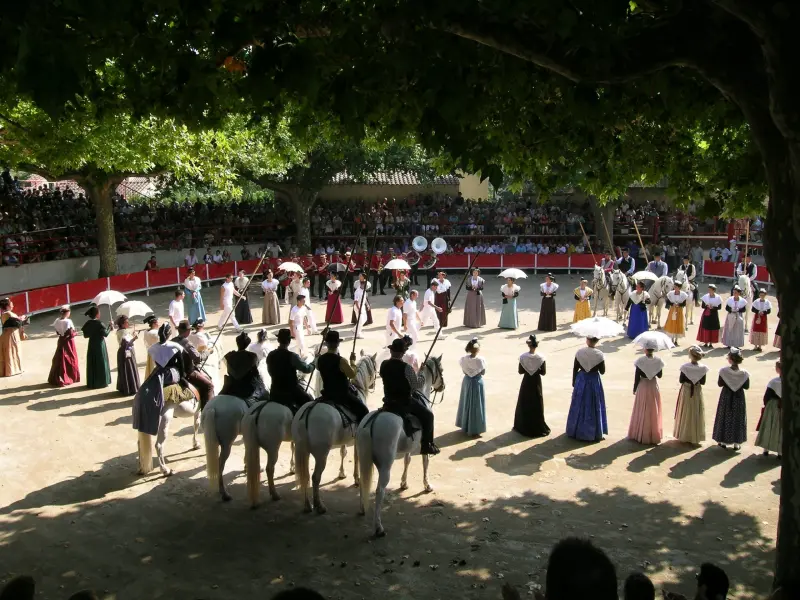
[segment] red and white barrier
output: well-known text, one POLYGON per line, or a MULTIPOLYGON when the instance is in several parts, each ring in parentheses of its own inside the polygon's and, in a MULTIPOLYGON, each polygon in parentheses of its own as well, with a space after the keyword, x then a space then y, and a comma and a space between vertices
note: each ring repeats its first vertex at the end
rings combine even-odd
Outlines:
MULTIPOLYGON (((716 278, 727 279, 733 282, 735 271, 735 263, 728 262, 704 260, 702 268, 702 276, 708 278, 716 278)), ((756 281, 767 285, 773 285, 769 272, 765 266, 760 265, 757 272, 756 281)))

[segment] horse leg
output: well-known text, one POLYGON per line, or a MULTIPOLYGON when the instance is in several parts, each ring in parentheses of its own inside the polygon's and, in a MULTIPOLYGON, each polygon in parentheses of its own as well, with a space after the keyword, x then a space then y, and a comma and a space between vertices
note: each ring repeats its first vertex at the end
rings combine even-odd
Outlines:
POLYGON ((294 476, 295 472, 295 446, 294 442, 291 442, 290 446, 291 448, 290 467, 289 474, 294 476))
POLYGON ((230 444, 221 444, 219 460, 219 490, 222 500, 226 502, 232 499, 226 488, 224 481, 224 472, 225 464, 230 454, 232 447, 230 444))
POLYGON ((274 480, 275 466, 278 460, 280 445, 280 441, 276 446, 272 446, 267 449, 267 454, 268 458, 266 468, 266 473, 268 481, 269 492, 273 501, 279 501, 281 498, 275 488, 274 480))
POLYGON ((376 537, 384 537, 386 534, 382 524, 381 517, 382 505, 390 478, 391 470, 391 463, 379 469, 378 480, 376 491, 374 518, 374 532, 376 537))
POLYGON ((359 462, 359 455, 357 445, 354 448, 354 482, 353 487, 359 487, 360 483, 359 462))
POLYGON ((312 477, 313 501, 315 509, 318 514, 324 514, 328 511, 320 498, 320 492, 319 490, 322 476, 327 462, 328 454, 327 448, 321 455, 315 455, 315 468, 312 477))
POLYGON ((199 402, 196 402, 196 409, 193 415, 193 441, 192 450, 196 450, 200 448, 197 438, 198 431, 200 426, 201 412, 199 406, 199 402))
POLYGON ((173 470, 167 467, 164 452, 165 441, 168 435, 169 427, 172 415, 169 411, 161 416, 155 447, 156 449, 159 467, 163 475, 170 476, 173 474, 173 470))
POLYGON ((347 449, 345 445, 342 445, 340 450, 341 460, 340 469, 339 473, 337 477, 338 480, 342 480, 346 478, 346 476, 344 468, 344 464, 347 453, 347 449))
POLYGON ((408 470, 411 460, 411 454, 407 452, 404 456, 404 468, 401 479, 400 488, 398 488, 402 491, 407 490, 408 488, 407 478, 408 470))
POLYGON ((425 493, 429 493, 433 491, 432 487, 429 483, 428 478, 429 456, 424 454, 422 458, 423 460, 423 481, 424 489, 423 487, 425 493))

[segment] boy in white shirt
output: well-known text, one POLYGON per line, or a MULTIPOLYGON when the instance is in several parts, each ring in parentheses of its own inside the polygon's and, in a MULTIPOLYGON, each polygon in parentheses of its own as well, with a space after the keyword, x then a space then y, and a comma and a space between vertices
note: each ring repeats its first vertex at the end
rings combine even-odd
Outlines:
POLYGON ((425 326, 429 321, 435 330, 439 330, 439 320, 437 314, 441 309, 435 305, 435 298, 439 285, 438 280, 433 280, 423 296, 423 307, 420 313, 420 328, 425 326))
POLYGON ((185 294, 183 290, 179 289, 175 291, 174 298, 170 303, 169 308, 169 317, 173 328, 177 331, 178 324, 184 319, 184 300, 185 294))
POLYGON ((412 347, 416 346, 419 333, 419 328, 422 323, 418 313, 416 301, 418 296, 418 290, 410 290, 409 297, 404 303, 403 308, 403 331, 407 333, 412 340, 412 347))

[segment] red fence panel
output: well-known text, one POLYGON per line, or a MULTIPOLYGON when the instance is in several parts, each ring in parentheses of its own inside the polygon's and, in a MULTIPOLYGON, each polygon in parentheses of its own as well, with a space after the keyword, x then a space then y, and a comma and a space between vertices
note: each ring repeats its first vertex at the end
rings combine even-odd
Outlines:
POLYGON ((591 254, 574 254, 570 256, 571 268, 580 269, 592 269, 595 265, 595 260, 591 254))
POLYGON ((28 307, 25 292, 20 294, 14 295, 8 297, 14 306, 13 311, 15 314, 20 315, 26 314, 30 311, 28 307))
MULTIPOLYGON (((260 261, 260 259, 251 259, 249 260, 243 260, 237 261, 236 266, 237 271, 244 269, 247 275, 250 276, 254 272, 260 261)), ((262 267, 263 270, 263 264, 262 267)))
POLYGON ((482 254, 476 259, 474 266, 478 268, 487 269, 500 269, 502 265, 501 260, 503 255, 495 254, 482 254))
POLYGON ((551 255, 537 255, 537 269, 568 269, 568 255, 551 255))
POLYGON ((507 268, 534 269, 536 254, 520 253, 515 253, 513 254, 507 254, 503 256, 503 267, 507 268))
POLYGON ((223 279, 229 273, 233 274, 236 263, 230 262, 229 263, 213 264, 208 265, 208 280, 219 279, 223 279))
POLYGON ((172 286, 178 286, 177 269, 173 267, 148 271, 149 283, 150 289, 154 288, 172 286))
POLYGON ((28 291, 28 298, 29 303, 28 312, 34 312, 52 309, 67 303, 67 285, 59 285, 28 291))
POLYGON ((440 269, 467 269, 469 262, 469 258, 463 254, 442 254, 444 255, 439 255, 436 263, 435 268, 440 269))
POLYGON ((90 301, 99 293, 108 289, 108 280, 105 278, 101 278, 87 281, 68 284, 69 288, 69 299, 71 303, 78 303, 90 301))
POLYGON ((116 290, 122 292, 131 292, 147 289, 147 278, 146 273, 143 271, 141 272, 112 276, 110 278, 110 289, 116 290))
POLYGON ((723 277, 732 278, 734 273, 734 264, 730 262, 718 262, 705 260, 704 265, 704 275, 715 277, 723 277))

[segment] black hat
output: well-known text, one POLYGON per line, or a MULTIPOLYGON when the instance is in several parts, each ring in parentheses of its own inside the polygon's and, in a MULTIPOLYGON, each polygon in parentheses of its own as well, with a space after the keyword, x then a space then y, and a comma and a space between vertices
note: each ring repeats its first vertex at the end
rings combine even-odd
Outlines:
POLYGON ((654 257, 660 257, 662 254, 663 253, 659 250, 655 250, 653 254, 654 257))
POLYGON ((406 350, 412 347, 414 343, 413 339, 408 335, 404 335, 402 339, 406 346, 406 350))
POLYGON ((196 329, 200 327, 204 327, 205 322, 203 318, 198 318, 192 323, 192 327, 196 329))
POLYGON ((340 335, 338 331, 334 330, 329 330, 325 337, 325 343, 330 347, 335 347, 339 345, 340 341, 340 335))
POLYGON ((683 260, 691 260, 690 257, 691 256, 686 255, 684 257, 683 255, 683 260))
POLYGON ((387 347, 391 352, 404 354, 408 349, 405 340, 398 338, 393 340, 391 344, 387 347))
POLYGON ((188 319, 182 319, 178 324, 178 330, 179 332, 190 331, 191 329, 188 319))
POLYGON ((159 319, 153 314, 146 316, 143 320, 143 322, 149 326, 152 326, 159 319))
POLYGON ((83 314, 86 316, 93 319, 94 318, 99 314, 99 310, 97 306, 93 305, 83 314))
POLYGON ((277 337, 279 343, 284 344, 289 343, 292 338, 290 330, 287 328, 283 328, 278 331, 276 338, 277 337))
POLYGON ((620 250, 622 250, 622 252, 629 252, 629 248, 628 247, 624 247, 620 250))
POLYGON ((250 344, 252 340, 247 333, 243 331, 236 338, 236 342, 238 350, 243 350, 247 348, 250 344))

